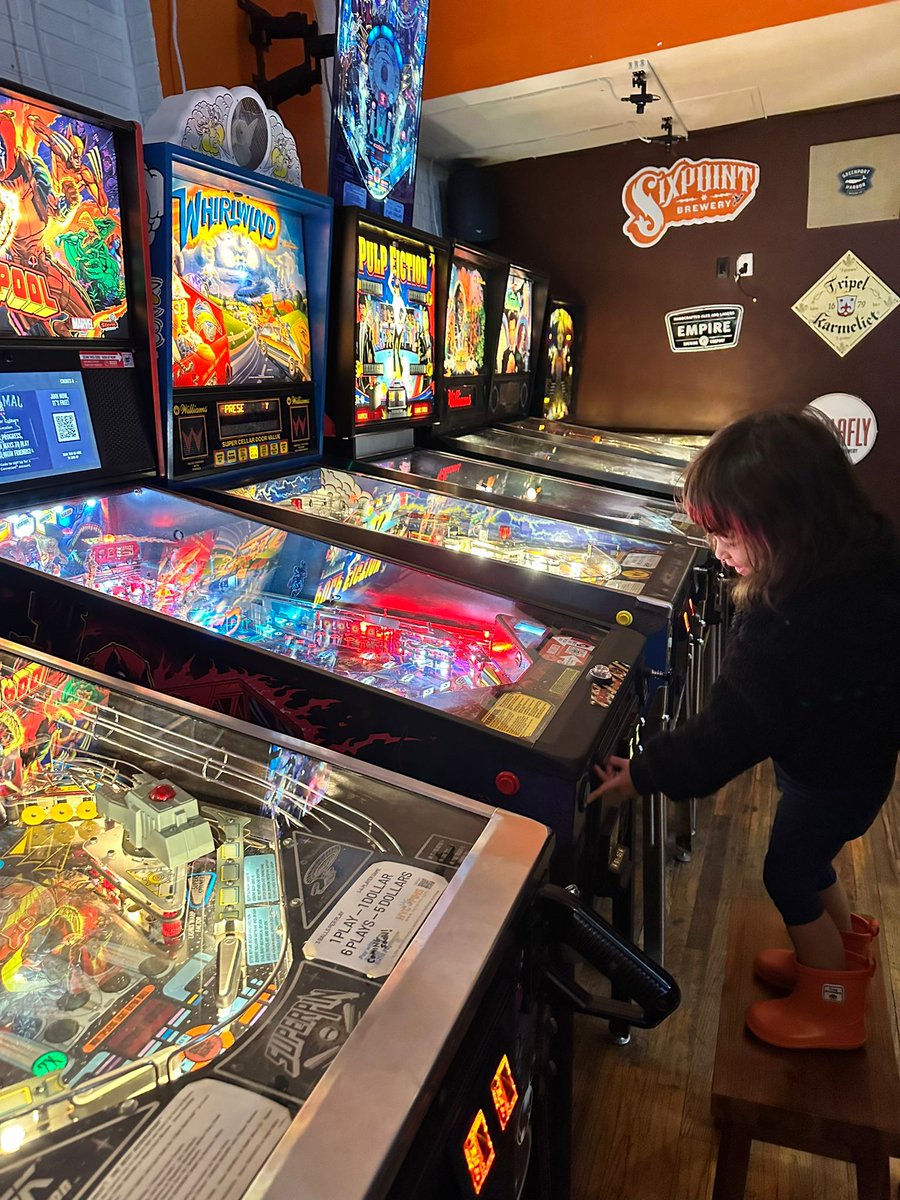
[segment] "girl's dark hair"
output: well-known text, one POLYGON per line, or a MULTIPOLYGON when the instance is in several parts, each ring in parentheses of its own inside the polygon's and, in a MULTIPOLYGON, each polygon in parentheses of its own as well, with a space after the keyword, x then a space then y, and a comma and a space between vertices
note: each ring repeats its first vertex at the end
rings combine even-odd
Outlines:
POLYGON ((735 583, 734 596, 740 606, 757 600, 771 606, 835 567, 835 560, 874 524, 875 515, 861 488, 833 423, 814 410, 798 412, 772 411, 750 414, 721 429, 688 466, 683 483, 683 505, 690 518, 710 534, 739 536, 748 550, 752 571, 735 583))

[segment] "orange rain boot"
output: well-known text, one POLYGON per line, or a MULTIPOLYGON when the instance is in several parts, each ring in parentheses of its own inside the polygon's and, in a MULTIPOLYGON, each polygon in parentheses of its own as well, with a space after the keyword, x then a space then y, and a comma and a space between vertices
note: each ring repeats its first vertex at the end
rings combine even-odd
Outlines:
MULTIPOLYGON (((768 949, 760 952, 756 957, 753 965, 754 973, 758 978, 775 987, 789 991, 793 989, 796 981, 796 973, 794 969, 795 956, 793 950, 785 949, 768 949)), ((868 959, 874 957, 872 943, 879 933, 880 923, 877 918, 851 913, 852 931, 841 933, 844 949, 868 959)))
POLYGON ((869 984, 875 969, 875 961, 847 951, 845 970, 822 970, 810 968, 795 960, 796 983, 793 992, 785 998, 754 1002, 747 1010, 746 1022, 751 1032, 766 1043, 787 1049, 856 1049, 866 1041, 865 1010, 869 984))

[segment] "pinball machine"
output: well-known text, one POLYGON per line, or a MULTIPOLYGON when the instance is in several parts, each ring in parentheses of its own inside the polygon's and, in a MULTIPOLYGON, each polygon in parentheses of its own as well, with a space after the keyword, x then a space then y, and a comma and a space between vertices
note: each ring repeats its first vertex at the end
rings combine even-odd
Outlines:
POLYGON ((585 448, 600 447, 603 451, 641 461, 659 462, 684 469, 702 446, 671 439, 662 434, 654 435, 600 429, 542 417, 530 417, 507 425, 511 430, 557 444, 576 444, 585 448))
POLYGON ((281 461, 315 461, 319 454, 323 416, 332 219, 332 201, 257 170, 253 172, 172 143, 157 142, 144 147, 151 207, 150 252, 156 320, 155 336, 164 433, 165 472, 170 481, 196 480, 212 474, 236 473, 247 466, 275 471, 281 461))
POLYGON ((536 468, 544 473, 582 482, 620 489, 656 499, 672 501, 677 495, 683 468, 649 459, 635 459, 592 446, 584 446, 565 439, 556 444, 514 429, 499 426, 475 428, 439 442, 439 448, 454 453, 520 468, 536 468))
MULTIPOLYGON (((474 414, 482 414, 486 420, 492 396, 493 352, 498 340, 501 320, 506 320, 505 304, 509 265, 506 260, 455 241, 449 248, 449 268, 443 333, 438 335, 438 344, 443 348, 443 361, 438 361, 436 421, 445 432, 469 425, 474 414)), ((341 271, 347 271, 347 264, 341 264, 341 271)))
POLYGON ((272 523, 264 524, 203 501, 147 487, 99 488, 89 497, 54 496, 0 515, 0 599, 5 630, 71 659, 276 730, 297 735, 469 795, 497 799, 552 826, 559 836, 559 870, 577 874, 586 867, 584 802, 593 758, 627 742, 636 720, 644 638, 630 629, 596 627, 483 591, 272 523))
MULTIPOLYGON (((596 628, 360 552, 152 485, 158 462, 154 398, 139 389, 154 377, 148 359, 155 333, 146 299, 149 277, 142 238, 143 192, 137 129, 66 108, 56 121, 64 130, 71 122, 95 154, 106 197, 117 196, 124 224, 120 260, 127 304, 98 366, 93 342, 60 337, 55 323, 5 303, 12 316, 1 333, 3 411, 0 447, 0 632, 66 658, 278 731, 290 733, 473 796, 493 797, 552 826, 559 837, 555 870, 567 884, 588 870, 629 903, 623 880, 606 872, 629 858, 609 828, 609 855, 588 867, 585 802, 594 758, 626 744, 636 722, 643 638, 633 630, 596 628)), ((319 451, 322 401, 331 202, 215 165, 182 147, 156 146, 157 220, 154 259, 165 242, 169 273, 154 274, 161 353, 166 457, 188 478, 240 473, 251 460, 270 470, 281 458, 319 451), (273 261, 258 252, 261 241, 277 247, 273 261)), ((428 371, 411 373, 427 391, 428 371)), ((403 271, 419 270, 405 250, 403 271)), ((108 338, 105 315, 96 327, 108 338)))
POLYGON ((675 982, 563 890, 546 884, 550 842, 544 826, 321 750, 0 640, 0 1186, 8 1196, 257 1200, 303 1195, 306 1200, 402 1200, 425 1193, 446 1200, 568 1200, 568 1143, 571 1127, 571 1014, 580 1001, 559 946, 614 979, 622 999, 608 1007, 649 1028, 665 1018, 679 1003, 675 982))
POLYGON ((411 440, 415 430, 429 427, 435 418, 437 331, 442 324, 447 285, 448 247, 443 240, 353 207, 338 210, 331 292, 331 334, 329 342, 329 393, 338 392, 348 403, 328 406, 326 444, 337 453, 364 456, 395 445, 398 436, 411 440))
MULTIPOLYGON (((238 488, 213 475, 199 493, 263 523, 275 521, 292 530, 343 545, 348 551, 392 559, 438 578, 462 582, 597 625, 632 627, 647 637, 645 693, 656 692, 650 719, 666 720, 692 686, 693 548, 635 533, 586 526, 479 501, 456 500, 427 487, 369 476, 365 460, 347 465, 345 458, 277 474, 249 466, 238 488)), ((352 209, 341 214, 333 283, 328 425, 338 446, 360 455, 407 443, 436 420, 443 426, 489 416, 492 406, 518 405, 530 363, 534 297, 540 286, 524 271, 456 243, 450 249, 416 230, 404 230, 352 209), (407 270, 415 284, 402 296, 403 327, 436 329, 431 357, 411 353, 417 338, 404 334, 399 362, 395 350, 396 312, 389 299, 407 270), (523 359, 489 352, 503 322, 528 351, 523 359), (508 378, 497 381, 498 364, 508 378)), ((647 895, 660 891, 647 871, 647 895)))

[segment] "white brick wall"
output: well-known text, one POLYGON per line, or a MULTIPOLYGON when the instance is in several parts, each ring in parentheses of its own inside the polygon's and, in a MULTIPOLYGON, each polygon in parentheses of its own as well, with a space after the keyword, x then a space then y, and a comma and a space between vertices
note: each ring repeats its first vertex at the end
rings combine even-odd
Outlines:
POLYGON ((156 109, 162 96, 149 0, 0 0, 0 77, 127 119, 144 120, 156 109))

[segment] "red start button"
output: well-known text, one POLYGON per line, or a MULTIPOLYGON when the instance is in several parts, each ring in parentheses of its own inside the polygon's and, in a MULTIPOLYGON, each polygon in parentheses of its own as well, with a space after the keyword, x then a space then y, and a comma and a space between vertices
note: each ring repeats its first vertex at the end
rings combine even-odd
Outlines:
POLYGON ((172 801, 176 795, 176 790, 173 785, 166 783, 160 783, 152 788, 148 794, 150 800, 157 803, 164 803, 172 801))
POLYGON ((495 778, 495 785, 497 789, 502 795, 509 796, 515 795, 520 789, 521 785, 520 779, 515 773, 508 771, 500 771, 495 778))

